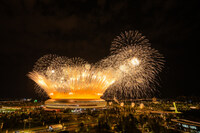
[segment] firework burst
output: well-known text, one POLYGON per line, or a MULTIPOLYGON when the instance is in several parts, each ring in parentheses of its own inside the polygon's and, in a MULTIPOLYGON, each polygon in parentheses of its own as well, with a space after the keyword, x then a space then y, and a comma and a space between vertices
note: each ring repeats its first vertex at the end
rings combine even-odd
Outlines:
POLYGON ((151 46, 148 40, 142 34, 137 31, 128 31, 130 32, 121 33, 120 36, 117 36, 112 43, 111 48, 111 55, 107 58, 102 61, 105 65, 108 61, 111 67, 115 69, 116 69, 119 75, 115 83, 108 89, 107 94, 108 92, 112 94, 113 94, 117 92, 118 95, 122 94, 122 96, 127 97, 137 97, 135 98, 151 96, 151 94, 156 90, 154 85, 158 84, 157 79, 157 77, 159 73, 162 69, 164 65, 164 60, 162 55, 156 49, 149 47, 151 46))
POLYGON ((164 60, 162 55, 156 50, 150 47, 150 43, 142 34, 137 31, 130 31, 128 32, 122 33, 113 40, 111 47, 111 55, 95 64, 90 64, 82 59, 80 58, 74 58, 70 59, 66 57, 64 57, 53 55, 46 55, 40 58, 36 63, 34 67, 33 71, 28 74, 29 77, 36 82, 37 85, 41 88, 53 99, 100 99, 104 92, 111 94, 117 93, 122 94, 125 96, 138 97, 150 95, 149 94, 154 91, 154 86, 156 82, 156 78, 158 74, 162 69, 164 60))

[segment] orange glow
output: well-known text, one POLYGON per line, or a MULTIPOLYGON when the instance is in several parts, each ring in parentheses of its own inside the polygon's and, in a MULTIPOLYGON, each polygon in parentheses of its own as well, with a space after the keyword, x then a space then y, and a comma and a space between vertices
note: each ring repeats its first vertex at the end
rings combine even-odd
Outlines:
POLYGON ((58 80, 52 81, 41 74, 38 74, 40 73, 34 71, 34 72, 29 73, 29 75, 28 76, 37 83, 40 87, 44 89, 47 94, 48 94, 50 98, 55 99, 100 99, 104 92, 109 86, 115 82, 115 81, 113 78, 113 76, 108 76, 110 75, 109 72, 99 73, 96 74, 98 75, 94 75, 94 73, 91 77, 91 72, 82 72, 84 73, 78 75, 73 73, 73 76, 72 76, 68 79, 65 81, 64 82, 62 77, 60 80, 58 80))
POLYGON ((103 95, 102 94, 100 95, 95 91, 91 91, 91 89, 87 89, 89 90, 83 90, 75 91, 67 93, 64 93, 54 92, 54 95, 50 95, 50 98, 55 99, 101 99, 99 98, 103 95))

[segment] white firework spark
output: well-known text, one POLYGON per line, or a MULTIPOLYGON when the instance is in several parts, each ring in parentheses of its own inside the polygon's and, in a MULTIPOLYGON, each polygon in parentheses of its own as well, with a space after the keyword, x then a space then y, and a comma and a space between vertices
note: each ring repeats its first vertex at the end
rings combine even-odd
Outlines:
POLYGON ((127 96, 134 97, 148 96, 154 90, 153 86, 155 85, 158 74, 162 69, 164 64, 163 56, 156 50, 150 47, 150 43, 142 34, 137 31, 127 31, 129 32, 122 33, 113 40, 111 47, 111 55, 106 58, 95 64, 90 64, 82 59, 80 58, 74 58, 70 59, 66 57, 62 57, 54 55, 46 55, 37 61, 34 67, 33 72, 30 72, 28 76, 33 80, 52 98, 57 99, 99 99, 103 94, 105 90, 107 94, 112 94, 116 93, 121 94, 125 97, 127 96))

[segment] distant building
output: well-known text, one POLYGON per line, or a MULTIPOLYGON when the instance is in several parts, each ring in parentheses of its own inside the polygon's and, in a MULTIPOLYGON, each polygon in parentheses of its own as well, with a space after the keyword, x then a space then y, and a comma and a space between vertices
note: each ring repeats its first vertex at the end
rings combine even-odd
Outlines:
POLYGON ((175 124, 175 128, 178 130, 182 131, 187 132, 199 133, 200 131, 200 123, 198 122, 188 120, 184 119, 172 119, 171 121, 175 124))

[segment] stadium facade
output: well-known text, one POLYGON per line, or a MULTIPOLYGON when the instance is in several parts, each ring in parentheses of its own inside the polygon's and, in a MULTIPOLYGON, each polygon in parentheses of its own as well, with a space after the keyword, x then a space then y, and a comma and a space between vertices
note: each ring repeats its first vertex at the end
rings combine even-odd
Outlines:
POLYGON ((73 99, 50 99, 46 101, 45 102, 45 108, 48 109, 73 109, 90 108, 102 108, 106 107, 107 104, 105 100, 101 99, 73 99))

